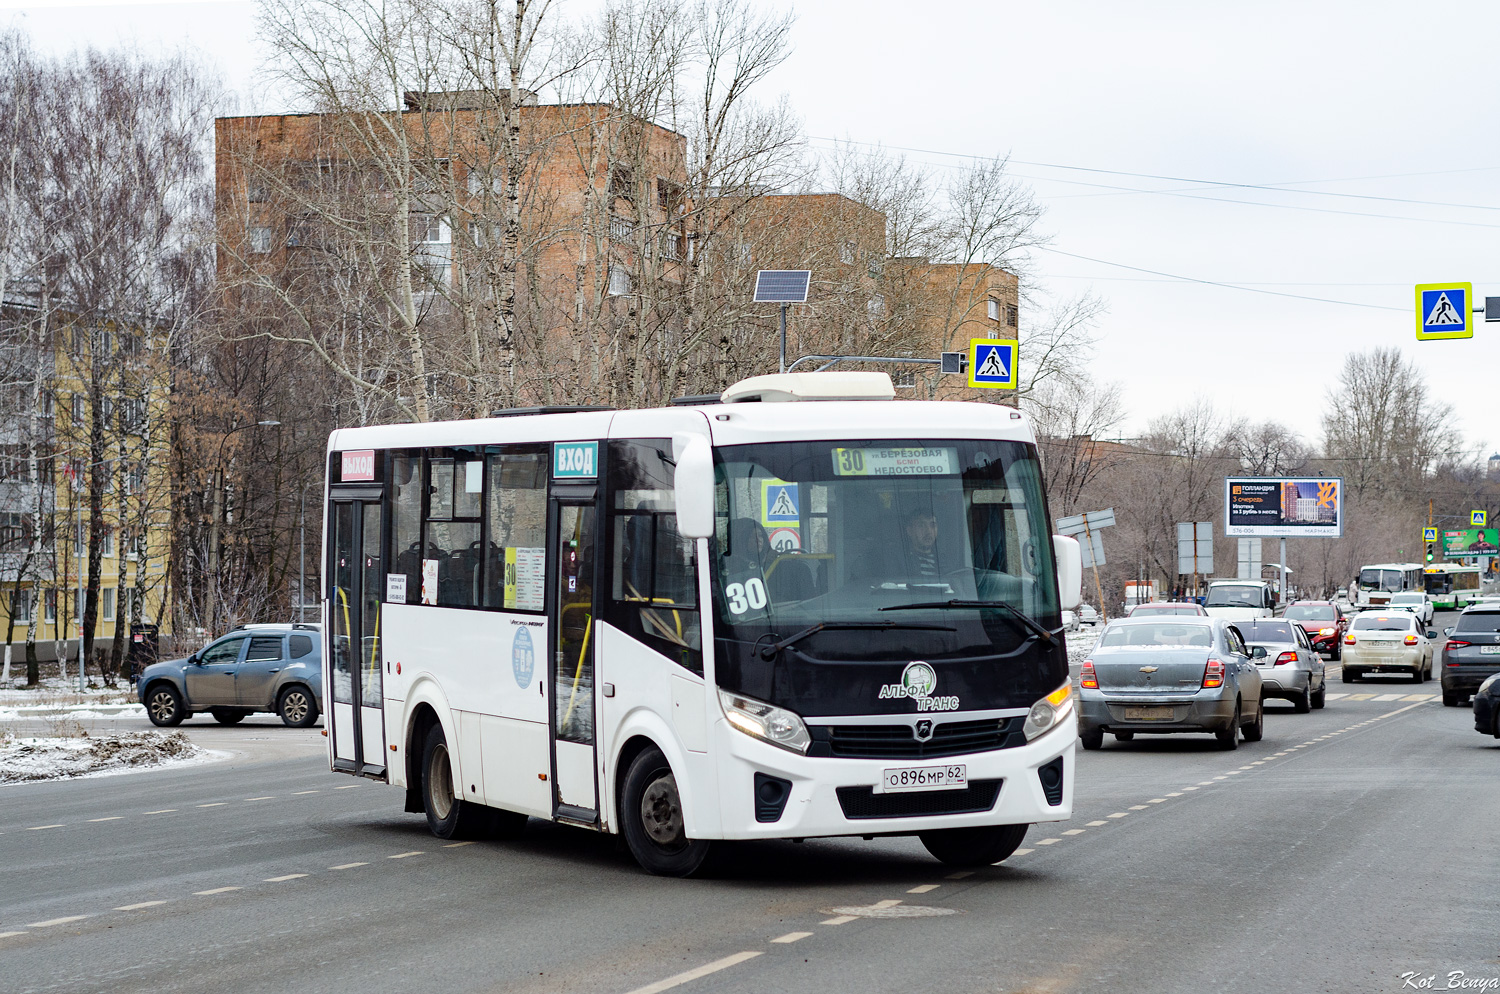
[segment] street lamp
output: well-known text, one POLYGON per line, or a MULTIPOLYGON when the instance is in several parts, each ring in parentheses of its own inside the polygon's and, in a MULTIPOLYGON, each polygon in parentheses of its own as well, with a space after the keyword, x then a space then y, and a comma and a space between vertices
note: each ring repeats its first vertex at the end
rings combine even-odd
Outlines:
POLYGON ((209 544, 208 597, 207 625, 212 629, 217 609, 217 590, 219 566, 219 529, 223 511, 223 456, 225 443, 230 435, 249 428, 279 426, 281 422, 274 420, 263 420, 233 427, 224 433, 219 446, 215 467, 213 505, 209 544))

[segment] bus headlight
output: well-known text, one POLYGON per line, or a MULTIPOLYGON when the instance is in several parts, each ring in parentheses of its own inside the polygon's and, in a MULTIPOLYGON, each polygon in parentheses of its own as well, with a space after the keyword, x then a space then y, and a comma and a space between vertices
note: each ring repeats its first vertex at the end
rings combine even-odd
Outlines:
POLYGON ((1060 688, 1034 704, 1030 710, 1023 727, 1023 733, 1027 741, 1031 741, 1054 727, 1073 712, 1073 700, 1071 683, 1066 683, 1060 688))
POLYGON ((744 733, 794 752, 805 754, 810 746, 811 738, 801 718, 791 711, 720 689, 718 693, 722 708, 729 723, 744 733))

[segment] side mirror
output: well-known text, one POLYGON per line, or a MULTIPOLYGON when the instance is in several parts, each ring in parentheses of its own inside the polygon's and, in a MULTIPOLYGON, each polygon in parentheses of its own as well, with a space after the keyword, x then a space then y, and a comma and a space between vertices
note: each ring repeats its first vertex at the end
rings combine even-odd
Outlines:
POLYGON ((1064 610, 1076 610, 1082 602, 1082 588, 1083 570, 1080 544, 1076 539, 1068 536, 1054 535, 1053 540, 1057 571, 1057 582, 1060 608, 1064 610))
POLYGON ((1439 637, 1437 632, 1429 630, 1425 634, 1427 639, 1431 640, 1435 640, 1439 637))
POLYGON ((200 663, 199 654, 195 652, 188 657, 187 662, 192 665, 199 665, 200 663))
POLYGON ((1250 657, 1254 659, 1265 658, 1268 654, 1265 646, 1252 646, 1250 652, 1250 657))
POLYGON ((676 464, 674 482, 677 523, 679 534, 692 539, 707 538, 714 534, 714 473, 711 449, 708 439, 702 435, 675 435, 676 464))
POLYGON ((1454 630, 1454 626, 1449 626, 1444 629, 1444 636, 1450 636, 1454 630))

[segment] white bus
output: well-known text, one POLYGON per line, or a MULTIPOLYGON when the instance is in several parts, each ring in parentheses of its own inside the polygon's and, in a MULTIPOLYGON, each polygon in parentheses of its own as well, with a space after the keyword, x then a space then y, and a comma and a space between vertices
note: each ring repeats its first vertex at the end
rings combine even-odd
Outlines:
POLYGON ((1451 563, 1436 563, 1424 568, 1424 581, 1425 589, 1436 610, 1461 610, 1481 595, 1481 570, 1479 566, 1451 563))
POLYGON ((751 378, 728 390, 720 403, 631 411, 499 412, 493 419, 342 429, 329 437, 325 525, 325 683, 332 769, 405 787, 407 804, 440 838, 516 833, 531 816, 624 835, 635 858, 651 873, 686 876, 700 865, 712 840, 915 834, 940 861, 987 864, 1011 855, 1031 824, 1071 817, 1076 726, 1059 611, 1080 603, 1081 565, 1077 541, 1052 536, 1032 428, 1020 411, 992 404, 897 402, 886 374, 813 373, 751 378))
POLYGON ((1357 610, 1385 605, 1389 602, 1391 594, 1408 591, 1423 591, 1422 565, 1414 563, 1388 563, 1362 566, 1354 584, 1354 597, 1350 599, 1357 610))

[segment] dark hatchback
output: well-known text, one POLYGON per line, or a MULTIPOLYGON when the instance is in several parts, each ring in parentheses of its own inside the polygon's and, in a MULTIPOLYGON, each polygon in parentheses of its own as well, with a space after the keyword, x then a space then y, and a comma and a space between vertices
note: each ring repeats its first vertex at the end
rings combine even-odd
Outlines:
POLYGON ((1477 691, 1486 679, 1500 671, 1500 608, 1470 608, 1460 614, 1441 650, 1441 685, 1444 705, 1457 707, 1477 691))
POLYGON ((1475 692, 1472 698, 1475 729, 1482 734, 1500 738, 1500 676, 1494 676, 1485 680, 1475 692))

